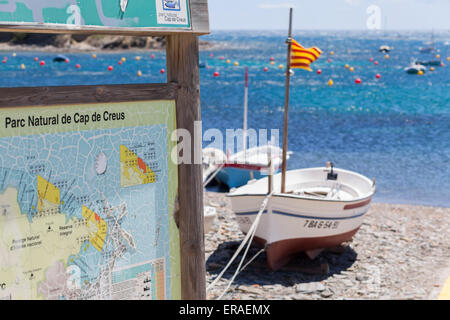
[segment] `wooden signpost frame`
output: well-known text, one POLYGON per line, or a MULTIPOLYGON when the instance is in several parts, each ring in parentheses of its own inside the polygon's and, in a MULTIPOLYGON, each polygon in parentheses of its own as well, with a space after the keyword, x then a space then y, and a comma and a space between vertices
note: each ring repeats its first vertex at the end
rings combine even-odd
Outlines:
MULTIPOLYGON (((71 34, 75 33, 92 34, 110 34, 140 36, 162 36, 166 38, 167 83, 151 84, 76 86, 48 87, 0 88, 0 107, 47 106, 53 105, 143 101, 154 100, 176 100, 176 120, 178 129, 182 128, 189 131, 194 140, 194 121, 201 121, 199 71, 199 53, 198 36, 209 33, 208 0, 189 0, 190 7, 191 29, 181 29, 141 28, 135 29, 129 28, 108 30, 88 27, 79 29, 45 26, 16 26, 0 25, 0 32, 60 33, 71 34)), ((180 235, 180 252, 181 298, 187 300, 206 300, 205 256, 204 251, 203 201, 202 164, 179 164, 178 169, 178 210, 175 214, 180 235)), ((191 159, 194 159, 194 152, 201 152, 201 141, 191 141, 191 146, 198 146, 192 150, 191 159)))

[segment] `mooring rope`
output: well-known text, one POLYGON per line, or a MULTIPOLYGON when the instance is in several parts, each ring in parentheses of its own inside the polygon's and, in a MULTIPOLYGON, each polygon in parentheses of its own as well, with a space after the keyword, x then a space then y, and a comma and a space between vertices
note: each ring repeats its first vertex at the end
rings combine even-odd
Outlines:
POLYGON ((267 206, 269 198, 274 194, 272 192, 266 196, 266 197, 263 201, 260 209, 257 215, 246 236, 228 263, 222 271, 208 287, 207 289, 208 291, 221 279, 223 275, 238 255, 248 241, 248 244, 240 263, 235 273, 229 283, 227 287, 218 299, 219 301, 228 290, 235 278, 239 273, 241 271, 262 252, 266 249, 261 250, 241 269, 242 264, 245 259, 247 253, 257 229, 257 227, 260 221, 260 218, 267 206))

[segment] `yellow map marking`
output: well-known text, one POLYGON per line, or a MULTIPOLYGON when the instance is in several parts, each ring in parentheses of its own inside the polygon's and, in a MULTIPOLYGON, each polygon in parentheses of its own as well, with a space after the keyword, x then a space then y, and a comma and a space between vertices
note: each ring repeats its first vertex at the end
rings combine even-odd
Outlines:
POLYGON ((146 163, 133 152, 123 145, 120 145, 120 154, 121 176, 121 187, 127 187, 132 186, 152 183, 156 182, 156 176, 154 172, 150 169, 146 163))
POLYGON ((60 202, 60 189, 55 186, 40 176, 38 174, 37 178, 37 182, 38 204, 38 211, 42 211, 44 210, 44 206, 43 201, 46 200, 51 203, 56 205, 59 206, 60 202))
POLYGON ((93 211, 86 207, 82 205, 82 213, 83 219, 84 217, 86 221, 86 225, 89 230, 90 241, 98 251, 102 250, 106 238, 107 232, 107 225, 105 221, 93 211))
POLYGON ((450 277, 448 277, 438 297, 438 300, 450 300, 450 277))

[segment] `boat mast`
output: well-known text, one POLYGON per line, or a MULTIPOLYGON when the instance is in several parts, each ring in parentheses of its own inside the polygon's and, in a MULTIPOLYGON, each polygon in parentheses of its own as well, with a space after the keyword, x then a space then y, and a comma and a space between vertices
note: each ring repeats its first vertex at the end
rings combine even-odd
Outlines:
POLYGON ((247 146, 247 123, 248 103, 248 67, 246 67, 245 72, 245 82, 244 101, 244 110, 243 129, 243 142, 244 158, 245 158, 247 146))
POLYGON ((287 65, 286 72, 285 95, 284 120, 283 137, 282 167, 281 193, 285 193, 286 175, 286 169, 287 165, 286 161, 287 155, 287 150, 288 128, 288 120, 289 98, 290 80, 291 58, 292 36, 292 22, 293 8, 290 8, 289 23, 289 28, 288 37, 286 41, 287 45, 287 65))

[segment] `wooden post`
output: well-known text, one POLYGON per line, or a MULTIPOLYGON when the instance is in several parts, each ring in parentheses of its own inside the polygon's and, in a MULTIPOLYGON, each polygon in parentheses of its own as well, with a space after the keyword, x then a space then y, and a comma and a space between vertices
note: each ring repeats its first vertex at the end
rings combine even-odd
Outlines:
POLYGON ((281 193, 285 193, 286 176, 287 158, 287 152, 288 130, 288 120, 289 100, 290 78, 291 53, 292 41, 291 36, 292 38, 292 16, 293 10, 291 7, 290 9, 289 30, 287 42, 288 43, 287 56, 286 80, 285 89, 285 97, 284 120, 283 142, 282 165, 282 172, 281 189, 281 193))
MULTIPOLYGON (((205 254, 204 248, 203 202, 202 164, 179 164, 178 169, 178 178, 180 182, 178 187, 180 240, 181 262, 181 299, 186 300, 206 300, 205 254)), ((194 153, 201 154, 201 132, 199 137, 194 137, 194 121, 201 121, 199 76, 199 60, 198 37, 192 34, 175 34, 167 37, 166 46, 168 83, 176 83, 178 87, 178 93, 176 101, 177 121, 177 129, 187 129, 191 134, 193 150, 191 156, 192 162, 195 158, 194 153), (193 140, 200 137, 200 141, 193 140)))

